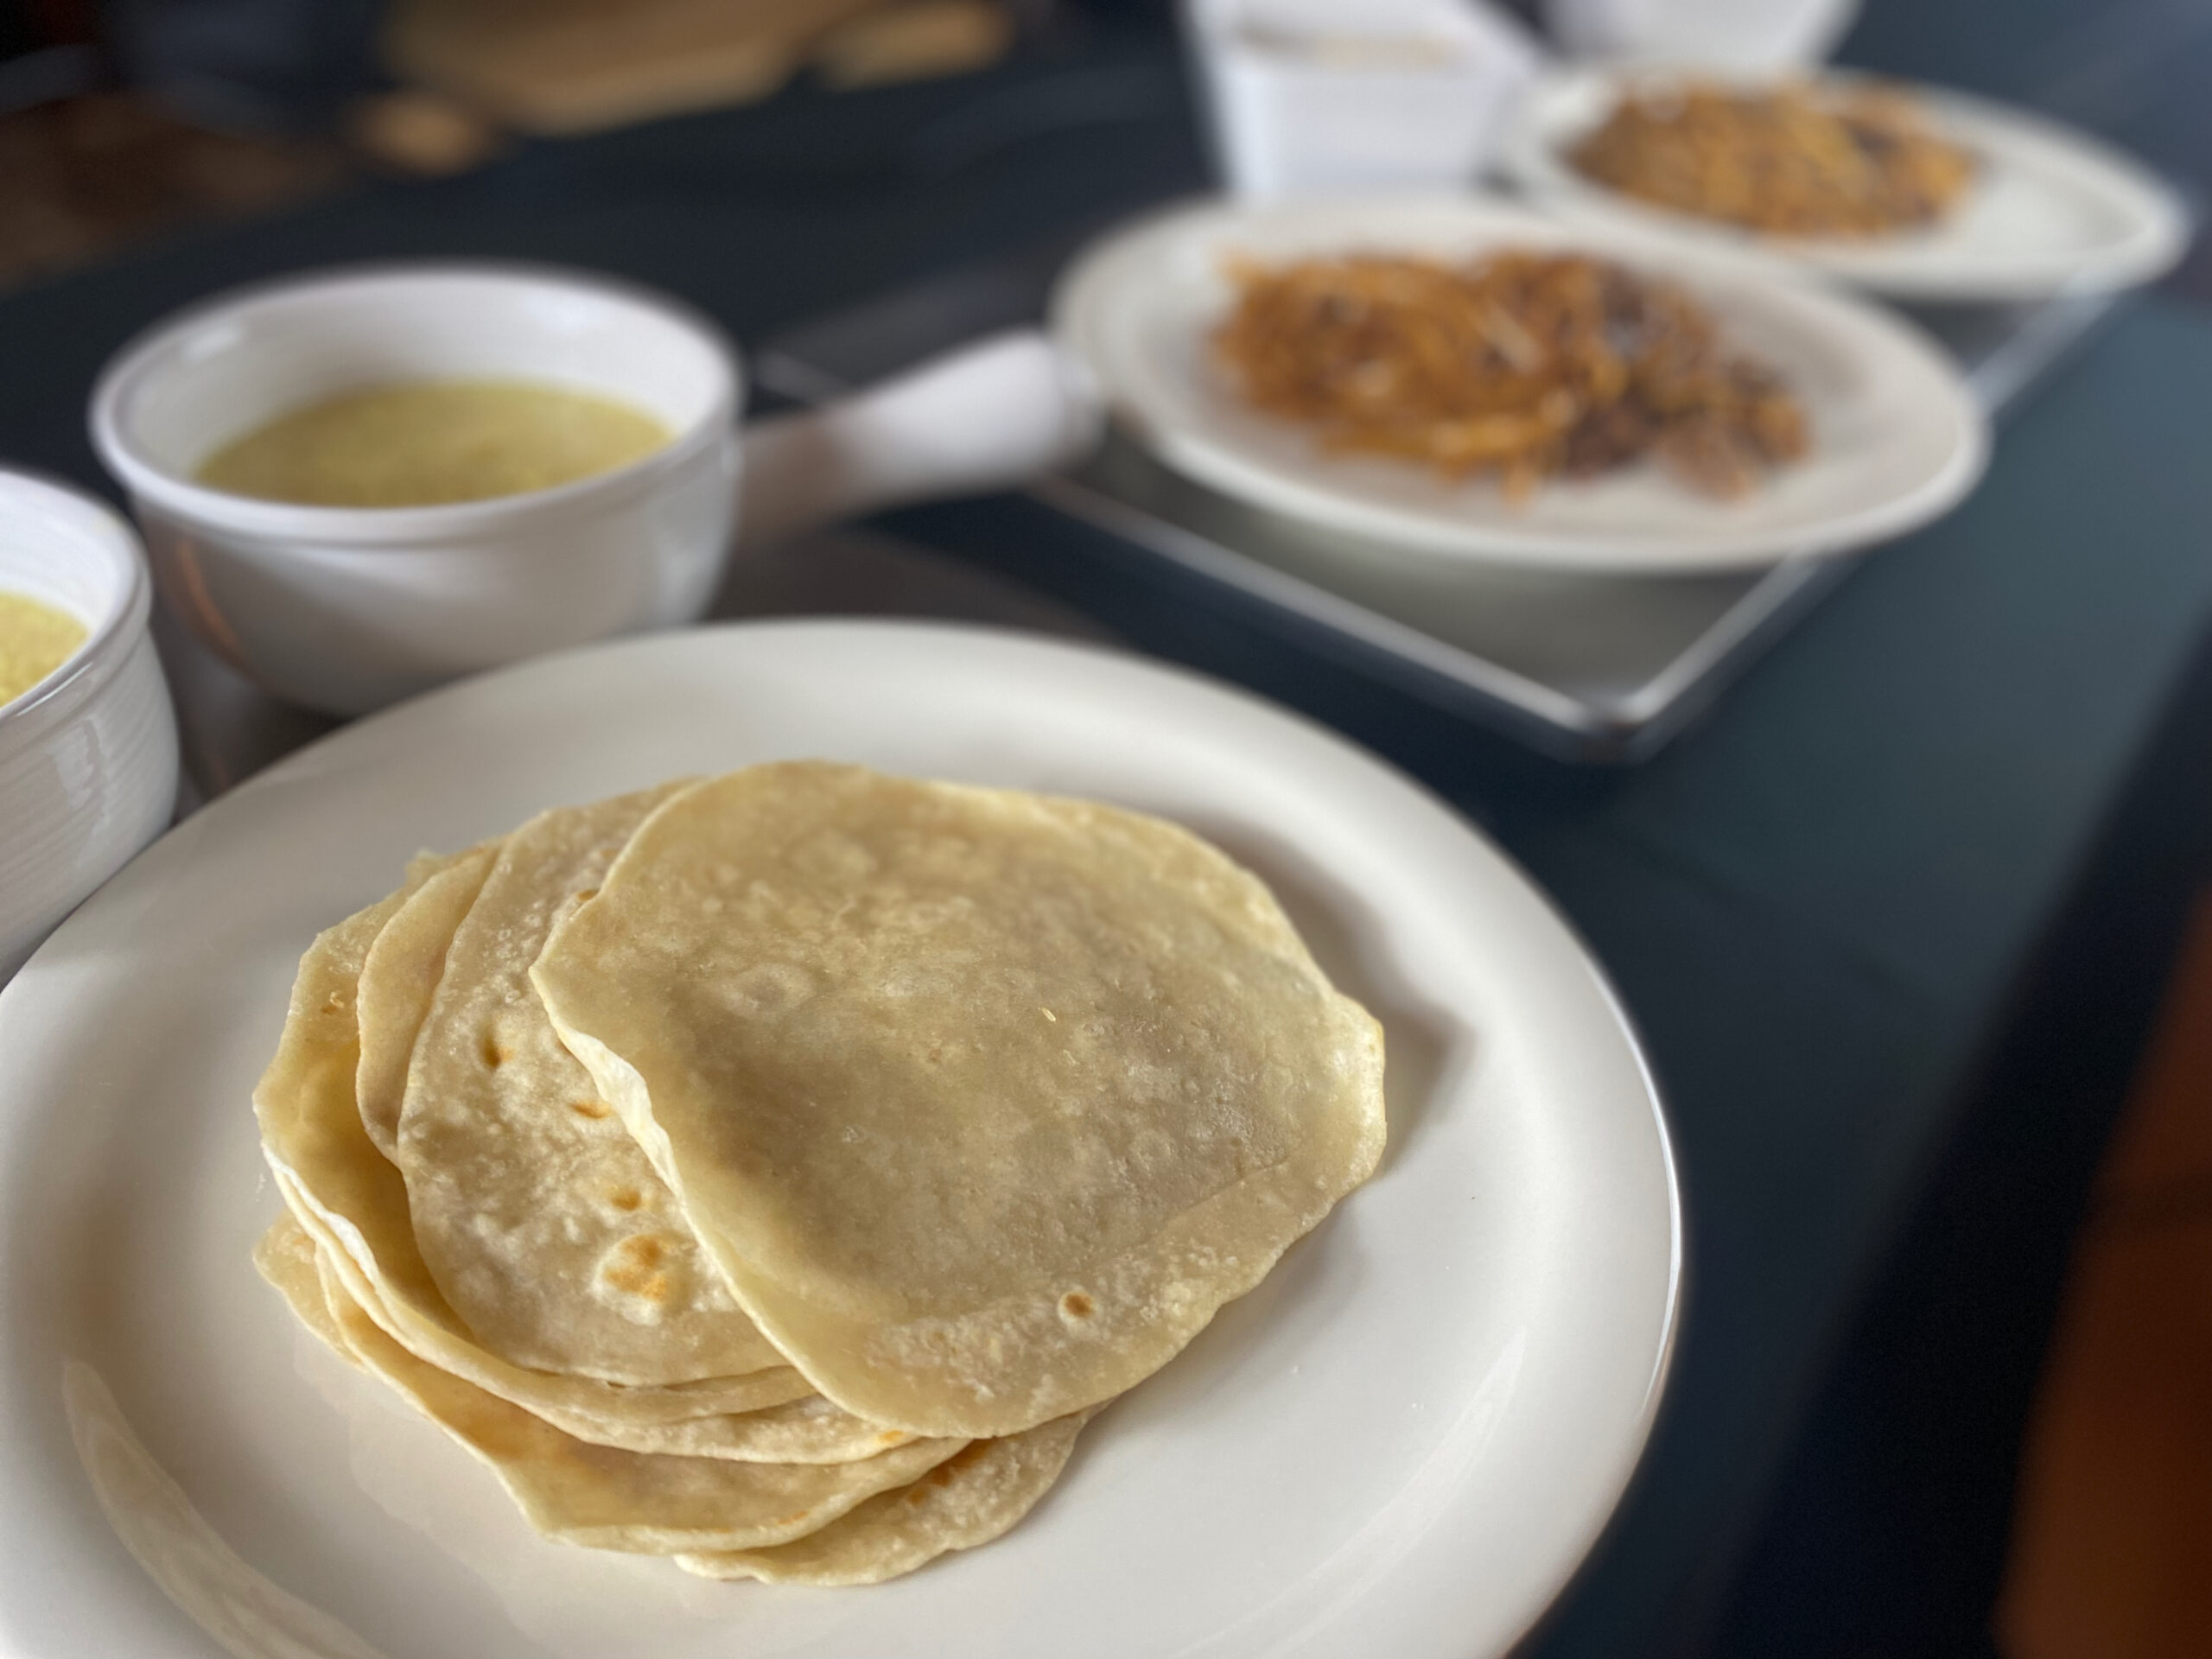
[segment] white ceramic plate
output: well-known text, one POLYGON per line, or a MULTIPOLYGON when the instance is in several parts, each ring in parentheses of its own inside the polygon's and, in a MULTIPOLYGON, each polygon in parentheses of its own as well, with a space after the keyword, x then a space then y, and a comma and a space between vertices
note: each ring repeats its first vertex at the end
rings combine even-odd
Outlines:
POLYGON ((1743 267, 1661 252, 1604 232, 1560 227, 1525 211, 1471 195, 1421 195, 1245 207, 1211 203, 1173 211, 1119 232, 1090 251, 1069 271, 1055 297, 1054 326, 1063 342, 1091 367, 1118 419, 1173 467, 1255 505, 1367 540, 1376 558, 1444 559, 1641 574, 1752 567, 1799 556, 1835 553, 1901 533, 1948 510, 1978 479, 1986 452, 1986 422, 1951 362, 1910 327, 1860 302, 1743 267), (1351 251, 1402 252, 1452 259, 1527 246, 1560 246, 1630 263, 1688 287, 1721 316, 1730 341, 1777 367, 1808 410, 1815 448, 1804 461, 1771 472, 1743 500, 1719 501, 1690 490, 1648 461, 1592 480, 1548 480, 1529 502, 1511 504, 1488 478, 1454 482, 1422 466, 1385 458, 1325 454, 1307 429, 1249 409, 1211 353, 1210 336, 1234 298, 1224 262, 1236 256, 1275 261, 1351 251))
POLYGON ((2154 280, 2177 264, 2190 239, 2189 217, 2175 194, 2139 163, 2107 144, 2056 123, 1963 93, 1925 86, 1907 87, 1942 131, 1974 152, 1980 174, 1958 212, 1935 227, 1868 240, 1782 238, 1696 218, 1629 199, 1580 175, 1565 159, 1577 141, 1607 118, 1627 85, 1649 82, 1652 71, 1587 69, 1554 73, 1531 90, 1502 149, 1506 174, 1543 207, 1571 223, 1635 238, 1654 246, 1778 262, 1899 297, 1941 301, 2034 300, 2059 293, 2122 288, 2154 280))
POLYGON ((207 1656, 209 1644, 132 1554, 233 1654, 257 1659, 507 1659, 511 1656, 1007 1659, 1328 1655, 1463 1659, 1501 1652, 1557 1592, 1611 1511, 1643 1444, 1666 1366, 1681 1258, 1664 1122, 1630 1034, 1592 963, 1528 880, 1464 823, 1364 753, 1244 695, 1125 657, 1020 637, 911 625, 804 623, 737 626, 601 645, 495 673, 403 706, 305 750, 186 822, 78 911, 0 998, 0 1648, 16 1659, 207 1656), (1093 1424, 1059 1488, 1006 1540, 879 1589, 832 1592, 702 1583, 660 1561, 563 1548, 531 1535, 485 1470, 296 1329, 246 1258, 279 1203, 262 1170, 247 1095, 278 1033, 295 960, 316 930, 384 893, 416 849, 461 847, 540 810, 695 772, 802 754, 1097 797, 1171 815, 1214 837, 1272 881, 1328 970, 1387 1027, 1391 1147, 1380 1173, 1174 1362, 1093 1424))

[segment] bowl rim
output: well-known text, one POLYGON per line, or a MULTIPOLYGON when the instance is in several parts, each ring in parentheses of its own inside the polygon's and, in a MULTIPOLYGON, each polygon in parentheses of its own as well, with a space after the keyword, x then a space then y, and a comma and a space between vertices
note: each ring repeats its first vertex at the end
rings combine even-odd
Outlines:
POLYGON ((418 545, 474 539, 487 531, 568 515, 648 493, 706 450, 733 442, 747 387, 742 356, 728 334, 706 313, 649 286, 588 269, 542 262, 432 258, 370 261, 310 268, 220 290, 166 315, 128 340, 102 366, 89 403, 86 420, 94 449, 135 501, 230 536, 324 546, 418 545), (121 416, 125 404, 181 337, 227 317, 316 290, 397 286, 459 279, 566 289, 637 308, 688 333, 720 372, 721 385, 704 413, 662 447, 620 467, 552 487, 461 502, 403 507, 346 507, 273 501, 210 488, 156 464, 129 441, 121 416))
POLYGON ((128 520, 106 501, 71 482, 33 469, 0 466, 0 497, 16 487, 59 499, 71 509, 87 512, 99 533, 87 538, 97 554, 120 566, 123 575, 117 601, 87 626, 86 637, 60 664, 16 699, 0 704, 0 753, 8 752, 73 710, 121 669, 137 638, 146 632, 151 611, 153 588, 140 538, 128 520))

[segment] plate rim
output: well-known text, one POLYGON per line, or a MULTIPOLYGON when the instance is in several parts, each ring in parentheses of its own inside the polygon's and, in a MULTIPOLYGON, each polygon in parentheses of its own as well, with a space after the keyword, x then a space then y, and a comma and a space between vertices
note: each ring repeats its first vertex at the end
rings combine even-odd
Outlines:
MULTIPOLYGON (((1467 841, 1517 901, 1534 906, 1601 1003, 1641 1089, 1640 1107, 1630 1121, 1649 1125, 1668 1229, 1663 1305, 1659 1307, 1649 1372, 1634 1418, 1612 1425, 1620 1443, 1609 1465, 1601 1497, 1573 1519, 1573 1548, 1553 1560, 1541 1594, 1530 1593, 1512 1642, 1526 1637, 1574 1578, 1611 1522, 1644 1459, 1679 1344, 1687 1270, 1686 1224, 1673 1128, 1640 1033, 1594 952, 1547 892, 1484 831, 1425 784, 1338 730, 1243 688, 1183 666, 1091 642, 1061 639, 1015 628, 940 620, 796 618, 740 621, 594 643, 479 675, 406 701, 384 714, 416 719, 480 693, 486 683, 574 671, 579 664, 703 639, 719 646, 760 633, 931 637, 941 648, 965 652, 975 646, 1074 656, 1109 671, 1167 681, 1176 695, 1211 698, 1285 727, 1385 779, 1467 841)), ((226 803, 299 787, 348 747, 373 740, 379 715, 338 728, 264 769, 161 837, 124 869, 132 871, 160 849, 181 847, 208 813, 222 817, 226 803)), ((0 992, 0 1033, 16 1023, 16 1012, 54 992, 67 996, 76 968, 63 965, 68 945, 109 907, 104 893, 95 894, 0 992)), ((27 1438, 47 1431, 25 1419, 26 1402, 15 1373, 26 1347, 23 1317, 12 1306, 0 1321, 0 1414, 27 1438)), ((47 1130, 59 1107, 0 1117, 0 1148, 47 1130)), ((10 1259, 0 1260, 0 1294, 18 1287, 25 1278, 17 1216, 9 1229, 10 1259)), ((0 1478, 0 1529, 24 1495, 0 1478)), ((18 1623, 9 1594, 0 1595, 0 1631, 12 1631, 18 1623)), ((178 880, 195 855, 188 849, 160 855, 188 861, 158 880, 178 880)), ((13 1591, 16 1573, 0 1573, 0 1592, 13 1591)), ((24 1648, 39 1659, 60 1659, 60 1651, 24 1648)), ((111 1582, 95 1562, 90 1582, 111 1582)))

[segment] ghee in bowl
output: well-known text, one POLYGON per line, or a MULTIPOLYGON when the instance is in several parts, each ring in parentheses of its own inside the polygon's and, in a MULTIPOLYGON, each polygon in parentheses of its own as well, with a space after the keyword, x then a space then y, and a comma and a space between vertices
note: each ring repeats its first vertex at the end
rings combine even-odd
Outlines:
POLYGON ((727 565, 742 463, 735 424, 744 388, 735 350, 714 326, 671 302, 586 273, 517 267, 414 263, 306 275, 218 297, 162 325, 121 353, 99 375, 89 414, 96 450, 126 490, 163 584, 187 599, 182 619, 204 641, 280 698, 335 715, 359 715, 454 677, 605 636, 692 622, 709 607, 727 565), (340 396, 461 385, 588 394, 651 417, 652 437, 587 459, 601 471, 550 485, 560 471, 464 478, 462 490, 423 487, 319 500, 296 479, 270 499, 205 476, 219 451, 260 429, 340 396))
POLYGON ((408 381, 360 389, 289 411, 222 447, 196 468, 196 481, 228 493, 275 501, 341 507, 413 507, 476 500, 549 489, 617 469, 667 446, 675 435, 662 422, 634 405, 602 395, 529 381, 408 381))
POLYGON ((15 592, 0 591, 0 707, 3 707, 35 687, 75 653, 88 636, 83 622, 57 607, 15 592))
POLYGON ((68 486, 0 467, 0 987, 60 919, 170 823, 177 793, 178 745, 175 722, 148 626, 153 591, 136 536, 108 506, 68 486))

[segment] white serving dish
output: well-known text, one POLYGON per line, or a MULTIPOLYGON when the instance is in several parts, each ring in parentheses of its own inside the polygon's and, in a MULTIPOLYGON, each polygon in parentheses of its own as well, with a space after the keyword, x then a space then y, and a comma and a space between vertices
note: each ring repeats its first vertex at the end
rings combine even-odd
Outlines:
POLYGON ((760 474, 742 505, 762 535, 915 497, 1011 483, 1089 443, 1096 417, 1048 346, 1034 336, 986 342, 906 381, 738 435, 744 380, 736 351, 712 323, 670 299, 587 273, 524 267, 429 264, 318 273, 224 296, 161 326, 122 352, 100 377, 90 413, 94 446, 130 495, 165 598, 209 645, 279 697, 339 715, 359 715, 457 676, 602 636, 676 626, 703 614, 719 585, 740 512, 741 472, 760 474), (620 469, 550 490, 434 507, 352 509, 264 501, 202 486, 191 475, 221 445, 283 412, 352 387, 398 379, 518 378, 594 391, 643 406, 676 434, 668 447, 620 469))
POLYGON ((1762 263, 1909 300, 2002 303, 2124 289, 2157 280, 2181 259, 2191 236, 2190 216, 2173 191, 2138 162, 2105 142, 2037 115, 1942 87, 1905 86, 1939 131, 1974 152, 1980 169, 1962 205, 1937 225, 1895 235, 1859 238, 1777 238, 1633 200, 1581 175, 1567 159, 1574 144, 1604 122, 1632 86, 1693 72, 1627 66, 1557 72, 1541 79, 1522 104, 1501 148, 1500 162, 1513 183, 1546 213, 1581 228, 1675 254, 1762 263))
POLYGON ((169 697, 148 630, 151 592, 137 538, 113 511, 70 488, 17 473, 0 471, 0 591, 17 592, 74 615, 87 626, 87 639, 40 684, 0 708, 0 983, 4 983, 56 924, 168 823, 175 806, 178 767, 177 736, 169 697))
POLYGON ((1954 364, 1916 328, 1869 304, 1768 270, 1662 250, 1597 227, 1562 226, 1516 207, 1472 194, 1353 196, 1264 205, 1203 202, 1169 211, 1108 236, 1069 268, 1053 297, 1053 323, 1065 346, 1094 372, 1117 419, 1168 467, 1251 506, 1362 543, 1344 553, 1363 566, 1516 566, 1536 570, 1649 575, 1758 569, 1792 557, 1833 555, 1901 534, 1947 512, 1978 481, 1987 454, 1986 420, 1954 364), (1684 287, 1719 316, 1727 340, 1775 366, 1804 405, 1814 438, 1810 455, 1770 473, 1743 499, 1718 501, 1687 488, 1649 461, 1592 480, 1548 480, 1528 503, 1510 502, 1490 478, 1458 480, 1393 458, 1325 454, 1308 429, 1249 409, 1213 359, 1210 337, 1235 300, 1228 264, 1371 251, 1459 261, 1503 248, 1550 247, 1621 262, 1684 287))
POLYGON ((1681 1223, 1665 1118, 1625 1020, 1590 957, 1525 875, 1444 804, 1345 741, 1235 690, 1122 654, 980 630, 896 623, 755 623, 601 645, 479 677, 342 730, 260 774, 184 823, 76 915, 0 998, 0 1649, 12 1658, 620 1659, 1491 1659, 1522 1638, 1592 1545, 1630 1475, 1661 1399, 1681 1284, 1681 1223), (830 1591, 691 1581, 664 1561, 569 1548, 531 1534, 486 1468, 302 1331, 247 1262, 252 1239, 277 1211, 247 1098, 280 1028, 296 957, 318 930, 385 891, 416 849, 463 847, 541 810, 690 773, 793 756, 838 757, 903 772, 1087 795, 1171 817, 1203 832, 1270 881, 1326 971, 1384 1024, 1390 1143, 1377 1174, 1165 1369, 1098 1417, 1058 1488, 1006 1539, 879 1587, 830 1591))

